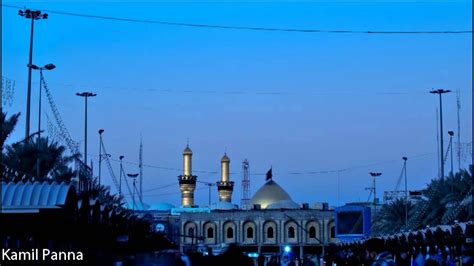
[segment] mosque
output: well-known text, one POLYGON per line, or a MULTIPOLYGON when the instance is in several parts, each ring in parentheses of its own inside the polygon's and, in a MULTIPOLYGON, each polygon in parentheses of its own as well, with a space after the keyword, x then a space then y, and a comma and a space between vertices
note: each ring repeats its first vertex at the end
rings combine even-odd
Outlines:
POLYGON ((299 204, 293 201, 291 197, 272 177, 255 193, 251 199, 252 207, 242 208, 231 202, 234 185, 229 173, 230 159, 225 153, 221 160, 221 179, 216 182, 219 201, 209 206, 199 207, 194 200, 194 193, 198 176, 192 174, 192 150, 187 146, 183 153, 183 174, 177 177, 181 194, 181 206, 177 207, 167 203, 156 204, 141 213, 144 217, 152 220, 156 226, 156 230, 162 231, 168 238, 179 246, 182 253, 192 250, 207 251, 212 250, 213 254, 219 254, 230 244, 235 243, 248 253, 279 254, 289 250, 301 258, 307 254, 321 254, 324 246, 337 241, 335 233, 334 210, 330 209, 327 203, 315 204, 311 206, 307 203, 299 204))

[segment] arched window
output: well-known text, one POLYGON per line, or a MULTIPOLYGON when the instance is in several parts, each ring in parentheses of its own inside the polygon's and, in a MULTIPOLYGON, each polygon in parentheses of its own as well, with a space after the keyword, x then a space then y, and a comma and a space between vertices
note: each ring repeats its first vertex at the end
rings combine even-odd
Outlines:
POLYGON ((294 227, 290 226, 288 229, 288 238, 295 238, 295 231, 294 227))
POLYGON ((253 232, 254 234, 253 229, 252 227, 248 227, 247 230, 246 235, 247 233, 247 238, 253 238, 253 232))
POLYGON ((274 238, 274 232, 273 227, 268 227, 267 230, 267 238, 274 238))
POLYGON ((231 238, 235 237, 233 235, 233 229, 232 227, 228 227, 227 230, 226 234, 227 238, 231 238))
POLYGON ((194 235, 194 228, 189 228, 188 231, 188 236, 193 237, 194 235))
POLYGON ((331 238, 335 238, 336 236, 335 232, 335 228, 333 225, 330 229, 330 236, 331 238))
POLYGON ((207 238, 214 238, 214 229, 211 227, 210 226, 207 230, 207 238))
POLYGON ((316 238, 316 228, 313 226, 312 225, 309 229, 309 237, 312 238, 316 238))

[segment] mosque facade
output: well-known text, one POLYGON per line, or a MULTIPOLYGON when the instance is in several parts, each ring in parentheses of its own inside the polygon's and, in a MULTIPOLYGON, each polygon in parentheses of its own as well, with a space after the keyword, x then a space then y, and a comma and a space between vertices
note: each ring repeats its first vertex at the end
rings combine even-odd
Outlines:
POLYGON ((221 179, 216 182, 219 198, 219 202, 203 207, 197 206, 194 201, 194 192, 198 176, 192 175, 192 150, 187 146, 183 153, 183 175, 178 176, 179 187, 181 194, 181 206, 175 207, 169 204, 163 204, 153 205, 143 213, 154 220, 157 230, 163 231, 174 242, 179 246, 182 252, 193 250, 211 250, 215 255, 221 252, 231 244, 236 244, 249 253, 279 254, 290 249, 301 257, 305 254, 320 254, 324 246, 338 241, 335 236, 334 210, 329 208, 327 203, 315 204, 311 206, 307 203, 299 204, 293 201, 290 195, 271 177, 251 198, 252 207, 243 209, 232 203, 232 198, 234 183, 230 177, 230 159, 225 153, 221 160, 221 179))

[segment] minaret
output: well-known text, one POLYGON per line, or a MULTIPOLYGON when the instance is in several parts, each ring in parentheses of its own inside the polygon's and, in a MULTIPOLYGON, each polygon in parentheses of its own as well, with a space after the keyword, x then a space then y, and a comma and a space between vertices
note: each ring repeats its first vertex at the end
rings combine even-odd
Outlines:
POLYGON ((194 193, 196 185, 197 176, 192 175, 192 151, 188 144, 183 152, 183 175, 178 176, 180 190, 181 192, 181 205, 184 207, 194 207, 194 193))
POLYGON ((220 202, 231 202, 231 199, 233 190, 234 182, 230 181, 229 174, 229 170, 230 160, 229 158, 225 153, 221 160, 221 180, 217 183, 219 199, 220 202))

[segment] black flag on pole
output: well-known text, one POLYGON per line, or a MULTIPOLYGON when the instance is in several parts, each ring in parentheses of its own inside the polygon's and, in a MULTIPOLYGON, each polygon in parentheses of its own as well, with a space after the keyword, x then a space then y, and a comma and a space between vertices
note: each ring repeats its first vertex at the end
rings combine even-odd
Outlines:
POLYGON ((270 168, 266 174, 266 181, 273 179, 272 178, 272 168, 270 168))

